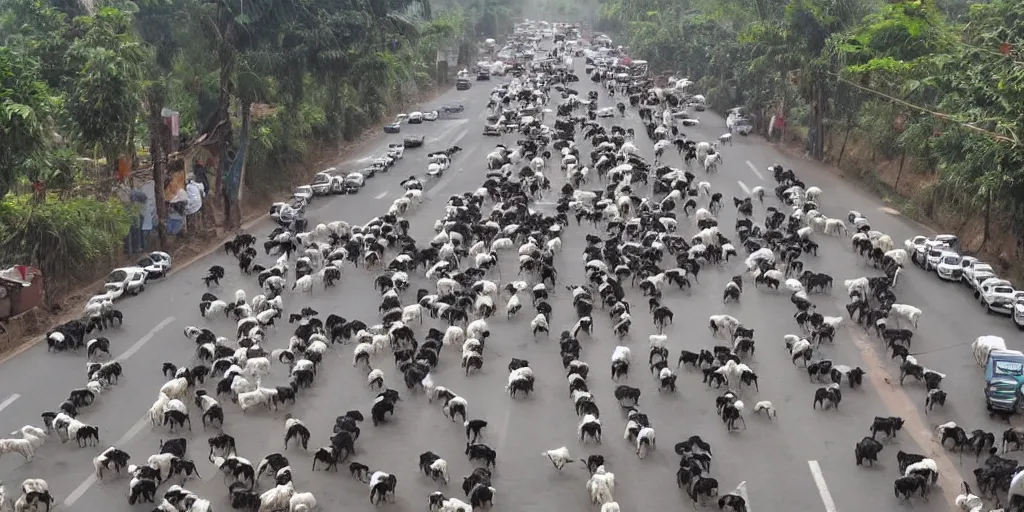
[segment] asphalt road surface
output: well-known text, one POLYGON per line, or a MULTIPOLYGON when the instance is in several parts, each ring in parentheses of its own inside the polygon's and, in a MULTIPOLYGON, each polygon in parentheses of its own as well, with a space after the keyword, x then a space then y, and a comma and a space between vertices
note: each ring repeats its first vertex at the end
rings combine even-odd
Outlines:
MULTIPOLYGON (((720 268, 706 267, 692 292, 666 291, 666 303, 675 313, 675 324, 667 328, 673 359, 681 348, 695 350, 716 344, 706 326, 709 315, 728 313, 756 330, 758 349, 751 362, 765 391, 743 390, 744 401, 772 400, 778 410, 777 422, 746 413, 747 430, 729 434, 713 410, 716 392, 701 384, 699 373, 682 370, 676 395, 661 394, 643 364, 637 364, 628 382, 643 389, 642 410, 650 415, 659 438, 659 448, 641 462, 621 435, 626 420, 617 412, 606 367, 616 342, 607 316, 597 311, 594 337, 584 342, 584 359, 592 365, 591 388, 604 412, 604 444, 582 446, 575 440, 577 420, 568 397, 555 341, 576 319, 563 285, 584 282, 581 254, 587 229, 571 226, 563 238, 551 339, 533 340, 528 324, 534 313, 529 307, 510 321, 501 310, 491 322, 484 372, 466 378, 459 367, 457 350, 445 349, 435 381, 468 399, 470 416, 490 421, 483 441, 498 451, 496 507, 507 510, 595 510, 584 489, 588 473, 578 464, 556 472, 540 452, 566 445, 576 458, 602 452, 618 481, 615 497, 624 510, 690 506, 674 483, 678 457, 671 451, 674 443, 696 433, 712 443, 715 455, 712 471, 724 493, 746 480, 753 510, 904 510, 892 494, 896 450, 931 454, 940 464, 945 498, 955 495, 962 475, 969 475, 975 464, 967 459, 962 466, 933 444, 933 426, 953 419, 965 427, 999 432, 1006 427, 987 418, 981 393, 982 377, 966 346, 979 335, 1000 335, 1015 349, 1019 337, 1008 320, 985 315, 962 286, 946 284, 916 268, 908 268, 896 289, 899 300, 925 311, 913 347, 922 363, 946 374, 947 406, 925 416, 923 384, 898 385, 898 370, 886 357, 880 343, 855 327, 841 329, 834 345, 823 349, 836 363, 862 367, 870 373, 863 390, 846 391, 840 411, 809 409, 816 385, 790 363, 781 337, 798 332, 788 294, 755 289, 749 278, 740 304, 722 305, 721 294, 727 279, 742 272, 743 255, 720 268), (908 427, 881 452, 882 465, 865 469, 854 465, 853 445, 865 435, 874 415, 907 417, 908 427), (503 392, 510 357, 528 358, 537 373, 537 392, 528 399, 511 400, 503 392)), ((84 410, 81 420, 101 427, 101 446, 81 448, 51 439, 28 464, 15 454, 0 459, 0 477, 15 495, 23 478, 45 478, 59 503, 75 510, 128 510, 125 478, 96 482, 90 459, 111 444, 129 452, 136 464, 157 451, 159 441, 174 436, 142 419, 165 380, 160 371, 161 363, 191 364, 194 345, 181 334, 186 325, 206 327, 232 337, 235 322, 221 318, 201 319, 197 305, 206 289, 200 278, 215 263, 229 270, 216 293, 226 298, 242 287, 251 297, 259 293, 255 279, 239 275, 233 258, 216 252, 117 306, 124 314, 125 326, 106 333, 126 370, 121 383, 84 410)), ((426 133, 427 146, 412 150, 390 173, 374 177, 358 195, 315 200, 307 214, 312 224, 340 219, 359 224, 382 212, 403 192, 397 183, 411 174, 425 175, 426 153, 457 144, 464 148, 443 178, 428 187, 425 202, 411 214, 413 236, 426 243, 449 195, 477 189, 484 177, 484 157, 498 141, 513 145, 517 134, 495 139, 480 136, 488 93, 492 84, 476 82, 470 91, 446 93, 430 106, 460 101, 467 107, 464 119, 427 123, 402 133, 426 133)), ((458 484, 473 468, 464 455, 463 427, 444 418, 439 407, 404 390, 389 353, 372 361, 404 395, 392 422, 378 428, 365 423, 354 460, 398 475, 397 509, 420 509, 436 486, 417 471, 417 454, 430 449, 448 460, 453 481, 448 495, 463 498, 458 484)), ((823 189, 822 210, 831 217, 844 218, 849 210, 859 210, 899 244, 924 228, 882 211, 882 204, 813 162, 785 155, 759 138, 736 136, 734 146, 723 148, 724 166, 708 179, 727 201, 718 219, 729 237, 736 215, 730 199, 760 184, 769 191, 764 204, 778 206, 766 168, 776 162, 793 169, 802 180, 823 189)), ((351 368, 351 345, 333 347, 313 389, 302 394, 296 406, 242 414, 226 400, 226 430, 239 441, 239 454, 255 462, 268 453, 282 451, 284 415, 289 412, 313 429, 311 449, 328 444, 334 417, 352 408, 367 412, 376 393, 367 388, 364 373, 351 368)), ((0 375, 0 432, 10 432, 25 424, 41 425, 39 413, 56 408, 71 389, 85 385, 84 354, 49 354, 41 344, 4 363, 0 375)), ((375 324, 379 299, 365 270, 347 267, 340 287, 307 295, 285 292, 288 313, 310 305, 326 317, 330 312, 375 324)), ((311 472, 312 454, 293 447, 286 452, 296 470, 296 489, 314 493, 324 510, 369 510, 366 487, 342 472, 311 472)), ((842 279, 879 274, 855 258, 848 240, 820 237, 818 258, 804 258, 807 268, 833 275, 837 286, 830 296, 813 296, 823 314, 838 315, 845 300, 842 279)), ((214 502, 215 510, 227 510, 226 489, 206 455, 208 436, 197 420, 188 439, 203 480, 185 482, 185 487, 214 502)), ((648 335, 655 332, 639 292, 629 292, 635 309, 633 330, 627 341, 637 360, 646 360, 648 335)), ((685 131, 694 140, 713 140, 726 130, 723 119, 714 113, 698 113, 702 125, 685 131)), ((625 117, 602 121, 634 128, 648 158, 652 147, 633 109, 625 117)), ((285 347, 291 329, 284 322, 270 332, 266 349, 285 347)), ((915 510, 949 510, 937 492, 929 502, 916 501, 915 510)), ((264 385, 284 385, 287 368, 277 364, 264 385)), ((537 208, 548 208, 563 180, 552 163, 553 192, 537 208)), ((505 255, 501 267, 506 281, 516 273, 515 256, 505 255)), ((383 135, 364 161, 401 137, 383 135)), ((580 94, 594 89, 578 60, 580 94)), ((274 227, 268 220, 250 230, 260 239, 274 227)), ((681 221, 680 232, 691 236, 695 226, 681 221)), ((411 288, 434 286, 419 276, 411 288)), ((601 107, 615 103, 602 93, 601 107)), ((667 163, 683 165, 673 153, 667 163)), ((416 329, 421 336, 434 321, 416 329)))

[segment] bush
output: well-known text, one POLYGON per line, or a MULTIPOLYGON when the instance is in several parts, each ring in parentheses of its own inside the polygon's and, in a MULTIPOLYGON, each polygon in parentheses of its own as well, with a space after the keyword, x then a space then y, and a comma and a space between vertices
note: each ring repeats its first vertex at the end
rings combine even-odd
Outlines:
POLYGON ((86 198, 78 198, 40 202, 34 201, 31 196, 11 194, 0 200, 0 264, 7 265, 22 264, 35 266, 42 271, 47 292, 47 301, 51 303, 59 299, 59 294, 69 289, 71 279, 88 279, 95 277, 95 269, 109 266, 112 255, 121 248, 136 213, 115 200, 103 201, 86 198))

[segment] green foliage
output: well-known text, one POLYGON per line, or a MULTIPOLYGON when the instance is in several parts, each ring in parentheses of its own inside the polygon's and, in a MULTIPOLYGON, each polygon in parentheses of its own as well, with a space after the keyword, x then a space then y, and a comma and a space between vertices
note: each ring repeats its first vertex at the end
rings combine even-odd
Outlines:
POLYGON ((250 147, 245 185, 269 193, 289 177, 285 170, 300 166, 313 152, 354 138, 385 114, 398 109, 435 84, 436 52, 461 47, 482 35, 497 35, 510 29, 524 0, 121 0, 94 3, 71 0, 5 0, 0 11, 0 261, 37 263, 54 283, 81 276, 79 270, 106 267, 106 258, 117 252, 131 219, 120 205, 79 197, 84 191, 103 195, 97 185, 108 184, 115 159, 150 146, 149 127, 161 125, 155 117, 164 106, 181 113, 181 134, 194 138, 215 127, 218 149, 236 145, 242 123, 250 123, 250 147), (80 157, 106 157, 107 169, 84 173, 80 157), (29 198, 27 183, 43 181, 52 195, 29 198))
POLYGON ((993 203, 1010 212, 1017 234, 1024 237, 1024 149, 1021 131, 1024 124, 1024 44, 1024 3, 1012 0, 992 0, 981 4, 962 0, 907 0, 891 2, 844 0, 758 0, 754 2, 695 0, 668 2, 656 0, 605 0, 600 9, 599 28, 610 31, 641 57, 650 59, 657 70, 691 77, 719 110, 744 103, 755 113, 755 126, 765 128, 765 118, 782 110, 793 122, 808 124, 808 150, 813 157, 825 157, 824 133, 860 128, 861 136, 881 157, 894 157, 905 152, 937 170, 940 180, 936 189, 961 204, 976 205, 993 203))
POLYGON ((39 158, 49 144, 53 116, 59 106, 59 99, 53 96, 40 75, 38 61, 9 47, 0 47, 0 198, 27 173, 32 161, 39 158))
POLYGON ((76 18, 75 23, 82 34, 70 47, 66 56, 69 86, 65 109, 73 135, 85 146, 99 146, 109 162, 113 162, 125 152, 134 147, 134 131, 141 109, 140 95, 144 86, 142 80, 152 58, 134 32, 130 14, 111 7, 103 7, 95 15, 76 18))
POLYGON ((135 214, 116 201, 100 201, 84 198, 37 203, 26 196, 9 195, 0 201, 0 261, 35 265, 40 268, 49 281, 51 277, 55 278, 50 285, 55 285, 67 278, 90 278, 93 269, 107 267, 113 255, 120 249, 135 214))

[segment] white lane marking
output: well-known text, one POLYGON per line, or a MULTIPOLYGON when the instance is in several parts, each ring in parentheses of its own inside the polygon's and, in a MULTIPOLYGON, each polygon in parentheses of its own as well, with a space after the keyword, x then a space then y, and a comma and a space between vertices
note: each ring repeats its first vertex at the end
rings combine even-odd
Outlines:
POLYGON ((468 129, 464 129, 453 139, 452 144, 454 145, 456 144, 464 138, 468 133, 468 129))
MULTIPOLYGON (((70 507, 88 491, 98 480, 94 472, 87 478, 68 495, 64 502, 64 507, 70 507)), ((113 446, 123 446, 138 434, 151 421, 148 414, 142 417, 132 428, 113 444, 113 446)))
POLYGON ((761 173, 752 162, 748 160, 746 162, 750 169, 757 175, 760 180, 764 181, 765 179, 761 173))
POLYGON ((432 199, 446 187, 463 168, 461 167, 453 171, 450 167, 442 179, 438 183, 424 194, 427 199, 432 199))
POLYGON ((382 192, 373 198, 378 200, 383 198, 387 195, 387 191, 383 191, 385 192, 382 192))
POLYGON ((747 185, 743 182, 741 181, 737 181, 737 182, 739 186, 745 193, 749 195, 750 194, 750 190, 747 185))
POLYGON ((464 124, 468 122, 468 119, 460 119, 447 128, 439 135, 435 137, 427 139, 426 142, 427 144, 431 144, 439 142, 464 124))
POLYGON ((118 361, 123 362, 130 358, 142 348, 147 343, 153 339, 157 333, 175 320, 175 317, 168 317, 158 324, 123 353, 115 359, 118 361))
POLYGON ((12 394, 6 399, 2 402, 0 402, 0 411, 1 411, 9 406, 21 397, 19 394, 12 394))
POLYGON ((809 468, 824 505, 826 512, 836 512, 835 504, 828 488, 819 464, 815 459, 808 462, 809 468))

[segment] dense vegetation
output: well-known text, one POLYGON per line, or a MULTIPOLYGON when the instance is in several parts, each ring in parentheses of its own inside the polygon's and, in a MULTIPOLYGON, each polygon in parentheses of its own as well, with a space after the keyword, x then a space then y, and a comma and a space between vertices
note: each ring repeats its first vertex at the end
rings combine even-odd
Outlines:
POLYGON ((901 193, 910 199, 898 205, 904 212, 943 220, 964 219, 946 226, 961 229, 969 225, 978 236, 964 238, 973 249, 988 248, 1003 260, 1019 257, 1024 239, 1024 148, 1021 141, 1024 118, 1024 3, 1014 0, 922 0, 883 2, 879 0, 604 0, 596 28, 607 31, 662 72, 673 72, 692 78, 717 109, 746 105, 754 114, 756 127, 764 133, 771 116, 782 111, 788 121, 790 135, 801 141, 808 156, 835 163, 875 182, 882 194, 901 193))
MULTIPOLYGON (((94 269, 109 268, 138 210, 124 206, 114 195, 119 159, 160 185, 177 157, 166 152, 171 134, 161 120, 164 108, 179 112, 181 137, 188 145, 198 140, 220 159, 224 185, 209 196, 224 212, 216 218, 229 227, 239 223, 241 191, 270 192, 288 180, 287 170, 299 167, 316 152, 335 150, 386 115, 417 99, 446 79, 443 66, 436 66, 437 52, 458 49, 462 63, 472 60, 476 39, 506 32, 519 14, 514 0, 40 0, 6 0, 0 4, 0 265, 29 264, 42 268, 52 300, 75 279, 97 278, 94 269)), ((162 187, 155 187, 158 216, 165 218, 162 187)))

